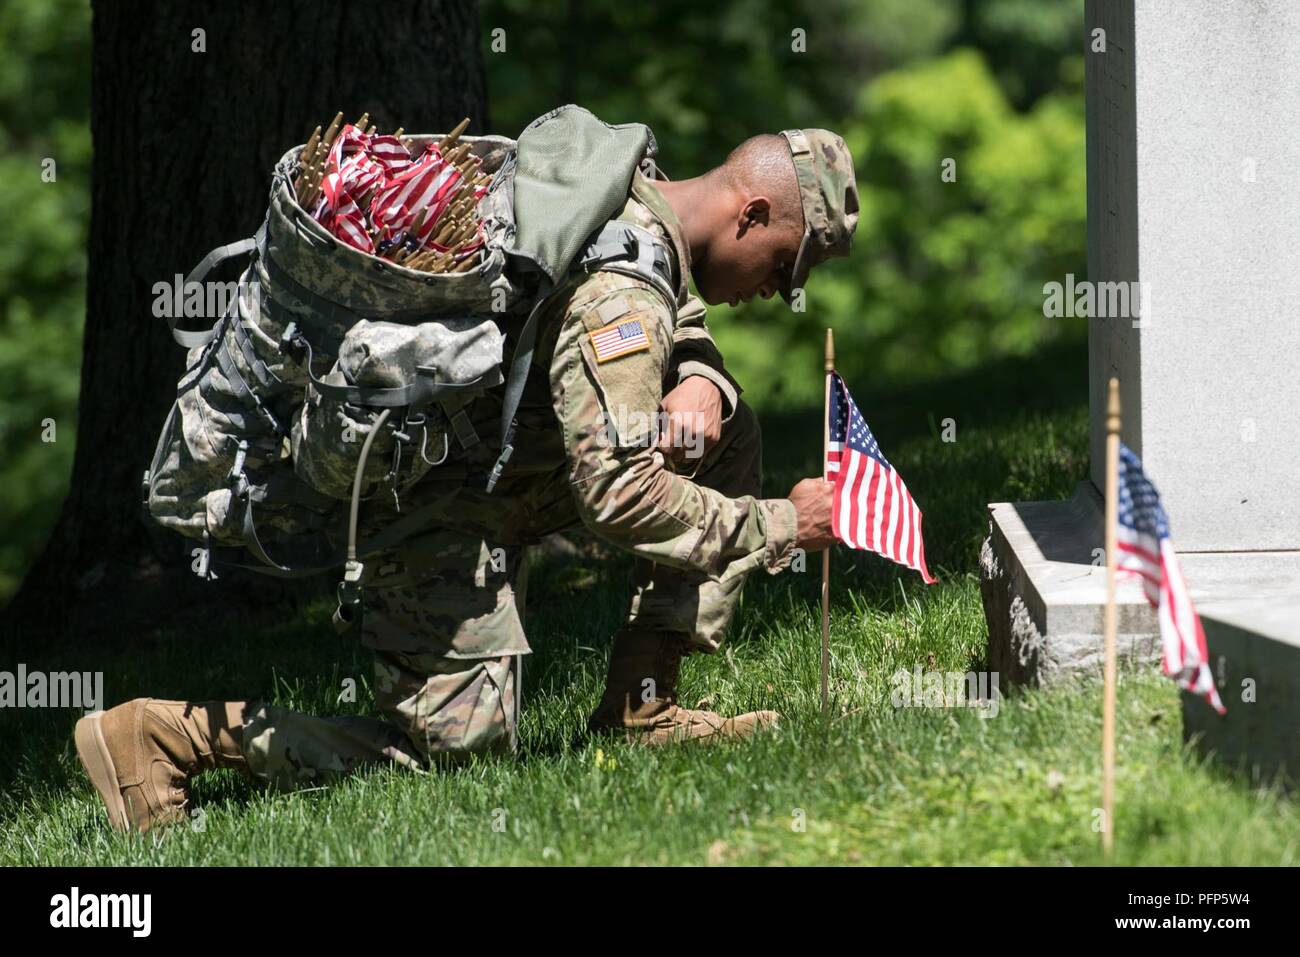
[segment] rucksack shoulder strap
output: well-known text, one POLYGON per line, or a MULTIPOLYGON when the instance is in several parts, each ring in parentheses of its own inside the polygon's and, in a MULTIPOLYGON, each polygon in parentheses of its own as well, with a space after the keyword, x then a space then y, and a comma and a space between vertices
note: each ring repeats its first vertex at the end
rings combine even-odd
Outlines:
MULTIPOLYGON (((573 263, 572 271, 590 274, 599 271, 619 272, 647 282, 660 293, 674 316, 676 312, 676 290, 675 259, 667 245, 647 229, 625 222, 610 220, 590 238, 573 263)), ((524 390, 536 346, 539 317, 543 305, 549 298, 549 292, 537 301, 523 326, 507 378, 503 399, 500 427, 502 439, 501 452, 486 482, 486 492, 492 493, 514 450, 515 418, 524 390)))
POLYGON ((676 314, 677 282, 675 258, 666 243, 646 229, 627 222, 610 220, 596 233, 574 263, 576 269, 583 272, 611 271, 633 276, 651 284, 664 296, 671 310, 676 314))
POLYGON ((486 480, 485 489, 488 494, 492 493, 512 455, 517 411, 521 401, 536 347, 539 317, 550 296, 547 292, 534 304, 521 330, 504 388, 500 424, 501 450, 491 472, 486 480))
MULTIPOLYGON (((258 245, 258 236, 252 237, 218 247, 207 254, 186 277, 184 281, 186 288, 192 283, 201 283, 211 271, 225 261, 252 252, 258 245)), ((174 340, 187 349, 205 345, 215 337, 215 329, 196 331, 181 330, 176 328, 177 317, 168 316, 167 320, 174 340)))

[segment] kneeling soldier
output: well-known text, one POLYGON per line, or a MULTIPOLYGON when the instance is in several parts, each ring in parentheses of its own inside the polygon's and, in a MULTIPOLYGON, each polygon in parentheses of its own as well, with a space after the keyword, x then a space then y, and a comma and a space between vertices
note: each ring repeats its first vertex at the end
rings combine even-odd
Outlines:
MULTIPOLYGON (((628 615, 613 641, 606 689, 588 724, 593 731, 618 732, 648 743, 743 737, 776 724, 775 712, 760 711, 729 717, 677 704, 678 667, 684 654, 718 649, 749 571, 787 568, 797 546, 812 552, 830 545, 830 487, 819 478, 800 481, 785 499, 763 499, 759 424, 724 367, 704 321, 705 305, 686 288, 691 275, 705 303, 735 305, 756 295, 792 297, 815 264, 848 252, 859 210, 852 161, 841 138, 825 130, 797 130, 747 139, 720 166, 694 179, 672 182, 635 175, 619 219, 651 232, 674 254, 675 302, 645 280, 615 272, 577 273, 545 309, 534 365, 518 414, 514 457, 490 496, 474 478, 492 467, 497 452, 487 440, 457 453, 413 490, 410 508, 438 502, 435 527, 367 560, 363 641, 375 651, 375 703, 386 719, 311 716, 256 702, 177 702, 141 698, 79 721, 75 737, 79 756, 118 828, 144 829, 183 817, 191 777, 210 767, 231 767, 284 790, 336 778, 365 763, 386 760, 417 767, 467 754, 515 750, 519 657, 529 651, 523 628, 526 545, 578 523, 636 556, 628 615), (655 426, 665 415, 671 427, 661 436, 655 426)), ((502 401, 499 388, 474 403, 469 414, 479 436, 496 436, 502 401)), ((377 499, 365 521, 372 531, 393 520, 377 499)))

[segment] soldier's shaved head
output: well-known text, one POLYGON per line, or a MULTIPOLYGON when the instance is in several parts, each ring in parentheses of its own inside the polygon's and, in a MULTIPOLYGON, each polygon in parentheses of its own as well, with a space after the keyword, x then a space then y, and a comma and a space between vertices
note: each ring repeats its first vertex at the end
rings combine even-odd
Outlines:
POLYGON ((724 179, 737 189, 752 195, 766 195, 772 199, 772 217, 776 223, 798 229, 802 235, 803 219, 798 182, 788 143, 785 138, 777 134, 760 134, 744 141, 729 154, 724 162, 711 173, 724 179))
POLYGON ((745 302, 757 294, 769 298, 787 287, 804 234, 800 189, 788 141, 781 135, 763 134, 749 138, 736 147, 718 167, 690 180, 656 183, 680 220, 690 252, 692 276, 702 298, 709 304, 745 302))

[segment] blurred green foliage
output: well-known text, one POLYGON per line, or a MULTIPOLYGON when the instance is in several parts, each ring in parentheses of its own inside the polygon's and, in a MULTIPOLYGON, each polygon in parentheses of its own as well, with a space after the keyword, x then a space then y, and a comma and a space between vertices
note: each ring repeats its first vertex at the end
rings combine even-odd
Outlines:
POLYGON ((849 382, 888 386, 973 367, 1000 356, 1028 354, 1064 335, 1080 335, 1084 327, 1043 318, 1042 283, 1067 272, 1086 274, 1086 217, 1082 93, 1078 85, 1044 97, 1026 112, 1014 111, 978 51, 961 50, 878 76, 863 89, 857 108, 839 126, 857 163, 861 210, 853 257, 821 266, 808 281, 806 311, 792 313, 780 302, 755 303, 712 325, 730 368, 742 383, 760 383, 748 394, 758 408, 818 402, 824 326, 835 328, 838 366, 849 382))
POLYGON ((85 0, 8 0, 0 6, 0 207, 4 212, 4 241, 0 243, 0 599, 15 589, 27 564, 33 560, 53 524, 65 491, 74 448, 86 272, 85 246, 89 219, 91 138, 89 126, 90 10, 85 0), (46 181, 47 160, 53 160, 53 181, 46 181), (44 424, 53 419, 53 432, 44 424))
MULTIPOLYGON (((817 270, 802 314, 773 301, 717 311, 713 331, 752 404, 768 410, 819 403, 822 328, 835 326, 841 369, 856 389, 904 383, 1033 351, 1069 329, 1041 316, 1041 284, 1070 271, 1085 272, 1082 5, 1075 0, 748 0, 665 0, 649 5, 573 0, 483 0, 481 8, 493 130, 513 135, 534 117, 563 102, 580 102, 610 122, 643 121, 656 130, 664 170, 673 178, 693 175, 717 164, 734 144, 755 133, 799 126, 825 126, 845 135, 858 165, 862 211, 853 258, 817 270), (943 182, 943 159, 956 160, 956 181, 943 182)), ((90 13, 88 0, 7 0, 0 8, 0 202, 8 220, 0 255, 0 599, 13 590, 58 515, 74 448, 89 206, 90 13), (57 442, 41 442, 43 420, 56 421, 57 442), (57 180, 41 182, 46 157, 56 161, 57 180)))
POLYGON ((698 174, 719 162, 748 135, 816 125, 841 132, 855 157, 862 208, 852 259, 821 266, 808 284, 805 312, 792 312, 778 300, 715 310, 710 325, 732 371, 760 410, 819 403, 823 329, 835 327, 839 367, 851 383, 893 384, 963 369, 1006 355, 1023 355, 1081 327, 1043 319, 1041 287, 1050 278, 1086 272, 1082 5, 1072 0, 892 0, 811 2, 739 0, 705 6, 686 0, 665 0, 653 5, 583 4, 574 0, 485 0, 483 34, 494 128, 513 135, 534 117, 562 102, 579 102, 610 122, 646 121, 659 139, 661 167, 674 179, 698 174), (941 179, 945 158, 955 160, 955 182, 941 179))
POLYGON ((535 117, 559 104, 576 101, 610 122, 645 122, 659 139, 661 165, 669 177, 682 178, 716 165, 736 143, 754 134, 802 126, 838 127, 853 112, 863 83, 876 74, 939 52, 961 25, 959 0, 724 0, 703 5, 694 0, 659 0, 655 4, 585 3, 580 0, 481 0, 483 49, 488 73, 492 127, 512 136, 535 117))

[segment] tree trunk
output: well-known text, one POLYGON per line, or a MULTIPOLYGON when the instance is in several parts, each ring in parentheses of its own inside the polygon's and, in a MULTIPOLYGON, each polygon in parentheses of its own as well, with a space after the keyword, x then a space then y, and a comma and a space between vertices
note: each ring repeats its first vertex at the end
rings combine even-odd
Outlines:
POLYGON ((252 235, 266 212, 272 166, 282 153, 340 110, 352 121, 367 110, 380 130, 443 131, 469 115, 473 132, 488 124, 477 6, 473 1, 395 0, 365 4, 280 0, 262 3, 97 2, 93 9, 92 133, 94 149, 87 299, 77 445, 69 495, 50 541, 5 615, 7 630, 32 643, 107 629, 117 633, 160 624, 182 608, 217 608, 268 594, 260 576, 200 582, 178 537, 149 528, 142 519, 141 480, 183 367, 184 351, 172 342, 165 321, 152 316, 153 285, 187 272, 212 247, 252 235))

